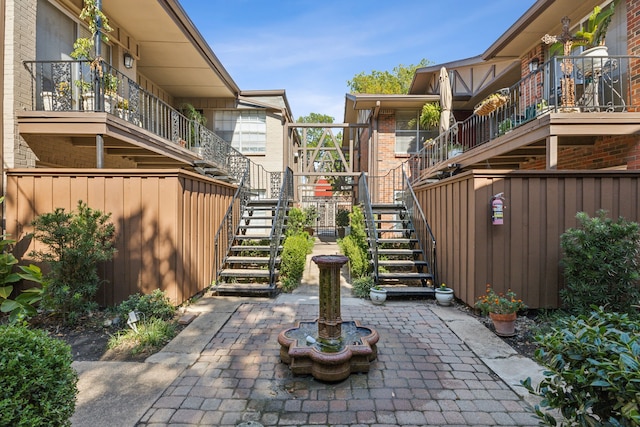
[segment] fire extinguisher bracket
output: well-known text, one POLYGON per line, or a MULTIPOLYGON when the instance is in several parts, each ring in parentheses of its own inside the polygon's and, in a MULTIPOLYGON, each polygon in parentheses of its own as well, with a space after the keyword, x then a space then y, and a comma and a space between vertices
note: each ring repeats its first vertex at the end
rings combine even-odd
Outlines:
POLYGON ((500 192, 491 197, 490 201, 491 217, 492 225, 504 225, 504 216, 505 204, 504 193, 500 192))

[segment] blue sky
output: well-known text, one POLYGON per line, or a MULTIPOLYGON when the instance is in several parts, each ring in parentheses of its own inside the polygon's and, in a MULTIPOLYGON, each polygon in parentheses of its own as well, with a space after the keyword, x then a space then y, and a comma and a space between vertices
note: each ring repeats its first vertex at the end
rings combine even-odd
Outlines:
POLYGON ((399 64, 417 64, 423 57, 436 64, 480 55, 519 18, 535 1, 531 0, 412 0, 380 1, 327 0, 321 1, 286 0, 265 1, 259 0, 178 0, 241 90, 285 89, 295 119, 313 112, 333 116, 336 122, 343 121, 345 95, 348 91, 347 81, 360 72, 391 70, 399 64))

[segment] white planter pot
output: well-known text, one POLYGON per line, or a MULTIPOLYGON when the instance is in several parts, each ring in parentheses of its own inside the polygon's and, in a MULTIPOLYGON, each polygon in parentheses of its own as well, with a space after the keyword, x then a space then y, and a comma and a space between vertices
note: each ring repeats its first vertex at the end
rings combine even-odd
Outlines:
POLYGON ((448 158, 452 158, 457 156, 463 153, 463 149, 461 148, 455 148, 448 151, 448 158))
POLYGON ((585 59, 576 59, 576 66, 584 76, 588 76, 595 72, 599 72, 608 60, 608 47, 603 45, 604 46, 597 46, 583 51, 579 56, 585 59))
POLYGON ((93 93, 91 93, 87 92, 82 95, 83 101, 83 107, 84 111, 94 111, 95 109, 95 98, 93 93))
POLYGON ((435 291, 435 295, 437 303, 442 306, 448 306, 452 304, 454 297, 454 293, 453 289, 448 288, 444 289, 437 288, 435 291))
POLYGON ((41 92, 41 94, 43 102, 43 106, 45 111, 52 111, 53 109, 53 93, 48 91, 41 92))
POLYGON ((373 304, 379 305, 383 304, 386 300, 387 296, 387 294, 386 290, 382 289, 382 290, 371 289, 370 292, 370 298, 373 304))

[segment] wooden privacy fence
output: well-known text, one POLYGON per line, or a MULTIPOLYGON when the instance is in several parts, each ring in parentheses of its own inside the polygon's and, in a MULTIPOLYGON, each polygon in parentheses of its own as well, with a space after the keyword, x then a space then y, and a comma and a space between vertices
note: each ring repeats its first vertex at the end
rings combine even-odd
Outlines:
POLYGON ((561 255, 560 236, 568 228, 578 226, 574 215, 582 210, 592 216, 600 209, 608 210, 608 216, 614 218, 622 217, 640 223, 640 173, 636 171, 508 171, 474 170, 438 182, 416 186, 414 190, 438 243, 438 268, 440 280, 455 290, 456 296, 469 305, 473 305, 476 299, 485 292, 486 284, 491 283, 497 291, 503 292, 510 288, 531 308, 559 308, 559 290, 563 283, 560 261, 561 255), (499 193, 505 193, 504 225, 491 225, 490 197, 499 193))
POLYGON ((179 304, 208 287, 215 276, 213 270, 214 251, 227 251, 225 238, 217 247, 213 244, 215 234, 236 190, 235 186, 182 170, 62 169, 15 169, 7 172, 7 181, 5 207, 6 230, 17 243, 14 252, 22 263, 30 263, 28 253, 39 244, 30 238, 32 220, 38 215, 63 208, 67 211, 75 210, 80 199, 90 207, 110 214, 117 234, 115 259, 101 266, 100 275, 107 281, 100 289, 96 302, 104 306, 117 304, 136 292, 148 293, 156 289, 163 289, 172 301, 179 304))

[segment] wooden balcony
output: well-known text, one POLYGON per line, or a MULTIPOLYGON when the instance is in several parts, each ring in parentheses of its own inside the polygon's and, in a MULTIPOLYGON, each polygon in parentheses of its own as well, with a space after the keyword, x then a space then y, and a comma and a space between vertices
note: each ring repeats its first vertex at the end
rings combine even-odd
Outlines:
POLYGON ((411 174, 410 179, 414 182, 445 177, 465 170, 478 169, 519 169, 523 163, 544 159, 547 170, 557 166, 558 150, 563 147, 593 145, 599 136, 637 134, 640 130, 640 113, 636 101, 631 96, 631 69, 640 61, 639 57, 619 56, 603 58, 565 57, 552 59, 535 72, 527 76, 511 86, 499 91, 505 102, 491 112, 480 115, 479 110, 463 122, 458 122, 446 132, 427 142, 422 150, 410 158, 409 163, 411 174), (572 70, 568 75, 561 71, 568 60, 572 70))
POLYGON ((64 138, 76 147, 96 147, 95 135, 103 135, 106 155, 127 159, 135 168, 151 168, 178 167, 196 170, 217 170, 219 176, 236 178, 246 159, 228 143, 203 125, 186 117, 179 111, 152 94, 142 89, 138 84, 107 64, 102 62, 100 70, 93 69, 86 61, 27 61, 25 65, 31 80, 31 104, 29 108, 17 112, 18 129, 21 135, 36 145, 36 141, 53 136, 64 138))

